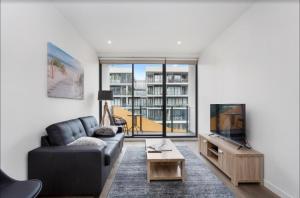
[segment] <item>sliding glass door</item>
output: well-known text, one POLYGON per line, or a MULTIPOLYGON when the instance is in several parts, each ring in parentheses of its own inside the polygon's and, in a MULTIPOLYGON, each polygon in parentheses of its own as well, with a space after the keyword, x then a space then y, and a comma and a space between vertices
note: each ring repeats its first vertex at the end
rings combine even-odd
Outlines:
POLYGON ((134 64, 134 86, 134 114, 132 118, 135 123, 135 131, 134 129, 135 136, 153 135, 154 136, 162 136, 163 126, 163 120, 162 122, 163 114, 163 102, 162 98, 163 94, 162 79, 162 64, 134 64))
POLYGON ((166 115, 167 113, 166 126, 167 126, 166 131, 167 136, 195 136, 195 130, 196 102, 195 97, 196 99, 196 69, 195 65, 179 64, 167 64, 166 67, 166 115))
POLYGON ((166 137, 188 137, 196 135, 196 65, 179 64, 100 64, 101 81, 100 85, 102 90, 112 90, 114 99, 110 103, 111 111, 114 118, 126 120, 127 125, 127 130, 125 135, 131 137, 149 136, 166 137))

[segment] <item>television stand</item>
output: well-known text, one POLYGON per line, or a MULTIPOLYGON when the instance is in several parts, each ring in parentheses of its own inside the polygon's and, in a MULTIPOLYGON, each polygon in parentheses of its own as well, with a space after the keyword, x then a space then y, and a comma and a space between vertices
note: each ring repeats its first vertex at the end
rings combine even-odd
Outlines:
POLYGON ((199 137, 199 151, 204 157, 218 168, 231 179, 231 181, 236 187, 240 183, 252 182, 261 183, 263 182, 263 164, 264 158, 263 154, 254 150, 250 148, 241 147, 237 145, 223 139, 219 137, 211 136, 208 134, 200 134, 199 137))

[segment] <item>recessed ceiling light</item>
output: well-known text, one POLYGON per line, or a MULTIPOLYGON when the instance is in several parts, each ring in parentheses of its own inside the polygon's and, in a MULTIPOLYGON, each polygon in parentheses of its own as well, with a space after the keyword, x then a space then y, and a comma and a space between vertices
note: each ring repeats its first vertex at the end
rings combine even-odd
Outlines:
POLYGON ((113 43, 111 42, 113 41, 109 40, 107 42, 109 45, 113 43))
POLYGON ((181 41, 177 41, 177 45, 181 45, 183 43, 181 41))

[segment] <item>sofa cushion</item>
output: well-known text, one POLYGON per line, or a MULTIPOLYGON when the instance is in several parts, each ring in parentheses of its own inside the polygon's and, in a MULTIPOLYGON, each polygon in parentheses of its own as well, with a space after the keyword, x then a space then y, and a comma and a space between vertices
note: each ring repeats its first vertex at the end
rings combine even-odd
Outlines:
POLYGON ((94 131, 98 129, 99 129, 99 125, 95 117, 93 116, 88 116, 84 117, 80 117, 79 120, 81 121, 84 128, 88 136, 92 136, 94 135, 94 131))
POLYGON ((72 142, 67 145, 70 146, 84 146, 82 145, 89 146, 87 145, 93 146, 97 146, 104 147, 108 144, 106 142, 98 138, 92 137, 81 137, 72 142))
POLYGON ((50 140, 51 145, 59 146, 66 145, 81 137, 87 136, 84 128, 80 120, 78 119, 72 119, 74 120, 70 120, 53 124, 47 127, 46 130, 49 137, 49 142, 50 140))
POLYGON ((113 164, 116 159, 117 159, 119 151, 119 145, 117 141, 106 141, 107 145, 105 149, 105 165, 109 165, 113 164))
POLYGON ((103 127, 104 126, 100 127, 101 128, 95 130, 95 136, 102 136, 111 137, 115 136, 118 130, 118 127, 116 126, 105 126, 103 127))

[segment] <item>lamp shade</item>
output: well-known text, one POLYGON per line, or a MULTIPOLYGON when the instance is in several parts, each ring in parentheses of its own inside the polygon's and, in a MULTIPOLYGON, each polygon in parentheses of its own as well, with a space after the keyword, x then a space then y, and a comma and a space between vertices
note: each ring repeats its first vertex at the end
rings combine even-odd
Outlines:
POLYGON ((98 94, 98 100, 113 100, 113 95, 112 91, 99 91, 98 94))

